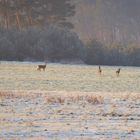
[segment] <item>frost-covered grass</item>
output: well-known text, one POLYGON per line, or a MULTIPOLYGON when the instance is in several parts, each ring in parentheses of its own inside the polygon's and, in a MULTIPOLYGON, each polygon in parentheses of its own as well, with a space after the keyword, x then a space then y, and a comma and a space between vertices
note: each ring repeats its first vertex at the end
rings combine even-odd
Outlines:
POLYGON ((30 140, 28 139, 37 140, 87 140, 125 140, 123 139, 132 140, 138 140, 140 137, 140 93, 121 93, 93 92, 59 92, 55 91, 43 92, 34 92, 30 91, 26 92, 20 91, 13 91, 11 92, 0 92, 0 139, 5 140, 17 139, 30 140))
POLYGON ((138 67, 123 67, 121 66, 122 69, 119 77, 117 77, 115 71, 120 67, 116 66, 102 66, 102 68, 103 72, 101 76, 98 73, 98 66, 79 65, 53 64, 49 63, 47 66, 46 71, 37 71, 37 65, 40 63, 25 63, 13 62, 15 63, 9 62, 1 62, 0 67, 0 90, 37 90, 58 91, 92 91, 97 92, 95 91, 112 92, 140 92, 140 68, 138 67))
POLYGON ((87 140, 94 139, 111 140, 128 139, 126 140, 139 139, 140 135, 140 68, 136 67, 121 67, 122 69, 119 77, 117 77, 115 72, 119 67, 111 66, 113 67, 106 66, 102 66, 103 71, 102 75, 98 75, 98 66, 76 65, 52 64, 48 64, 46 71, 37 71, 37 65, 41 63, 30 63, 8 62, 2 62, 0 65, 0 133, 0 139, 27 139, 54 140, 58 139, 65 140, 87 140))

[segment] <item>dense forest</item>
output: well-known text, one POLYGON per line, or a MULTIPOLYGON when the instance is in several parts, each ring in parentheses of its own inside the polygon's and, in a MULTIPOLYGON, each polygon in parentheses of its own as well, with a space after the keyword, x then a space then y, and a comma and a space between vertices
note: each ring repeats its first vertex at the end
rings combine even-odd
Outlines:
POLYGON ((65 26, 72 27, 72 25, 71 23, 66 21, 66 18, 74 15, 75 13, 75 5, 70 3, 70 0, 58 0, 60 1, 54 0, 0 0, 0 23, 1 27, 5 27, 7 29, 11 28, 26 29, 31 26, 43 26, 47 23, 49 24, 53 24, 57 23, 57 24, 65 26))
POLYGON ((76 31, 79 33, 83 40, 84 39, 95 38, 103 42, 103 43, 110 44, 116 42, 123 42, 121 43, 132 42, 139 43, 140 41, 140 14, 139 16, 140 10, 140 1, 138 0, 85 0, 81 0, 77 1, 77 9, 76 7, 77 12, 73 18, 73 23, 74 21, 76 31))
POLYGON ((131 65, 140 66, 140 14, 139 16, 140 8, 140 0, 85 0, 76 0, 78 1, 70 0, 9 0, 0 0, 0 60, 34 61, 42 61, 59 62, 63 60, 70 61, 75 61, 79 60, 87 64, 95 65, 131 65))

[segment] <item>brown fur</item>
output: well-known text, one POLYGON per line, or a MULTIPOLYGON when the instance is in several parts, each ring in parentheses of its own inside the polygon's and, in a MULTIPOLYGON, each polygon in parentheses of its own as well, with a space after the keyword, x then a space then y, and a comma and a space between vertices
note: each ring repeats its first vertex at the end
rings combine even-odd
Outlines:
POLYGON ((38 65, 37 71, 38 69, 40 72, 41 69, 45 71, 46 67, 46 65, 38 65))
POLYGON ((119 76, 121 68, 120 70, 120 68, 116 71, 116 75, 119 76))
POLYGON ((102 71, 101 67, 99 66, 98 72, 101 76, 102 71))

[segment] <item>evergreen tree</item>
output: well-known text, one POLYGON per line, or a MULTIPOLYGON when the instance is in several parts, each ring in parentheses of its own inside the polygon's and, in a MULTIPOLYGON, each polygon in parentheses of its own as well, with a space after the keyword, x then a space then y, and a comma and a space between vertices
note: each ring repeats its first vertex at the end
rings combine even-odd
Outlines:
POLYGON ((35 26, 39 26, 45 24, 46 22, 50 24, 54 24, 63 25, 70 27, 73 27, 72 24, 67 21, 67 17, 73 16, 75 12, 75 7, 71 2, 71 0, 28 0, 0 0, 0 21, 2 28, 3 26, 7 28, 15 26, 19 28, 19 29, 24 27, 35 26))

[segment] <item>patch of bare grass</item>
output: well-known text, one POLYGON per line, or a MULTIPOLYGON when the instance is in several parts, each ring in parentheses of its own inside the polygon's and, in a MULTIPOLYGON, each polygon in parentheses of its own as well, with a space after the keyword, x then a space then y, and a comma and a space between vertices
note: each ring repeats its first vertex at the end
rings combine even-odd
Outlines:
POLYGON ((46 99, 47 103, 51 103, 50 104, 54 103, 58 103, 63 104, 65 101, 66 100, 62 97, 55 97, 53 96, 49 97, 50 96, 46 97, 46 99))
MULTIPOLYGON (((119 100, 128 101, 134 101, 135 102, 140 100, 140 93, 124 93, 118 97, 119 100), (123 94, 124 94, 124 95, 123 96, 123 94)), ((115 98, 117 98, 116 96, 115 98)))
POLYGON ((0 92, 0 98, 8 98, 6 97, 10 98, 13 98, 15 95, 13 93, 9 92, 0 92))
POLYGON ((30 94, 29 92, 29 94, 25 92, 14 92, 4 91, 0 91, 0 98, 10 98, 8 99, 17 98, 32 98, 38 96, 35 94, 30 94))
POLYGON ((84 95, 86 96, 82 95, 81 96, 79 95, 75 95, 77 96, 71 95, 73 96, 47 96, 46 98, 46 102, 50 104, 59 103, 59 104, 70 103, 82 103, 82 102, 91 104, 95 105, 98 104, 102 104, 104 101, 103 97, 99 96, 89 95, 84 95))

